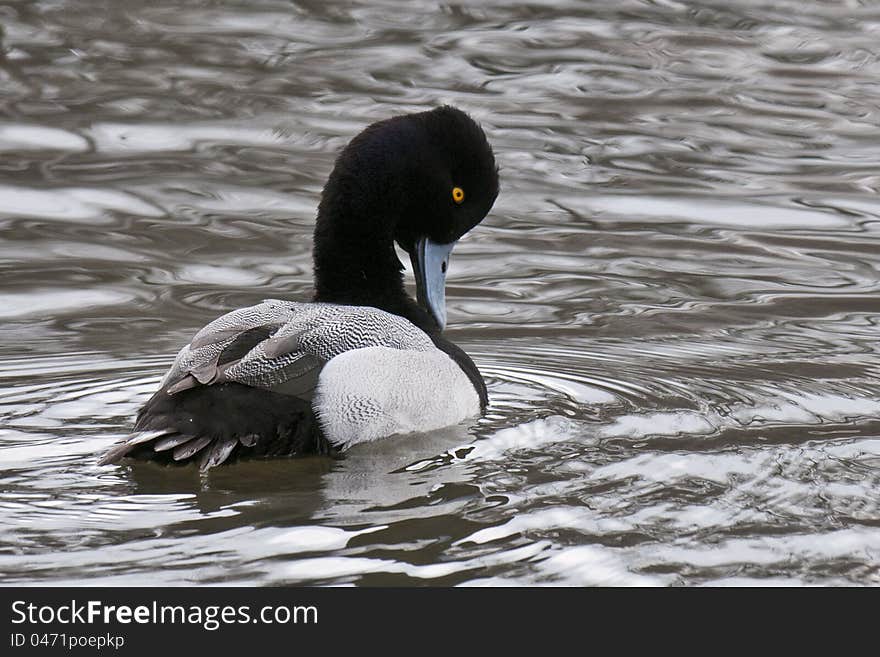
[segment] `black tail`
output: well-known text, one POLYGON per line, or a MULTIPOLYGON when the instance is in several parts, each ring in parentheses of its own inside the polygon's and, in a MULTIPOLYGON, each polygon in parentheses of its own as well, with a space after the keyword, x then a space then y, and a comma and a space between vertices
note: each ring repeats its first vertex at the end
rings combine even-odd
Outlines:
POLYGON ((152 396, 138 414, 133 433, 122 442, 112 447, 102 459, 101 464, 114 463, 125 457, 173 463, 199 462, 201 469, 205 470, 225 462, 242 458, 279 457, 312 454, 331 454, 334 450, 322 433, 309 401, 235 383, 225 383, 216 385, 202 385, 170 395, 162 388, 152 396))

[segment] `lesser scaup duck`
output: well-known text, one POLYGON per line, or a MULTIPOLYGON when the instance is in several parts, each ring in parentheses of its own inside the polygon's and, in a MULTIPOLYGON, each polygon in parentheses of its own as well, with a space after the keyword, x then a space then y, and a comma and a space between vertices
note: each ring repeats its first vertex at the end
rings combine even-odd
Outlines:
POLYGON ((321 195, 314 235, 315 296, 312 302, 272 300, 230 312, 207 325, 181 350, 159 388, 138 413, 133 433, 110 449, 100 463, 114 463, 126 456, 172 462, 197 461, 203 470, 237 458, 327 453, 390 435, 438 429, 477 415, 487 404, 486 385, 469 355, 441 335, 446 322, 445 281, 449 258, 456 241, 488 215, 498 193, 498 174, 492 150, 480 126, 459 109, 446 106, 429 111, 395 117, 369 125, 342 150, 321 195), (395 242, 410 255, 416 281, 417 301, 406 294, 395 242))

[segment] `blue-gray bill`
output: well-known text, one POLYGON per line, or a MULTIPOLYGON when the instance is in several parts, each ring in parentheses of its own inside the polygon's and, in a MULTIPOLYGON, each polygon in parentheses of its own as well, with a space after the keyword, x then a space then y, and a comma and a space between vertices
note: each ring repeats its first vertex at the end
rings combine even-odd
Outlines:
POLYGON ((445 281, 451 253, 456 243, 441 244, 433 241, 428 238, 421 238, 417 242, 411 258, 416 280, 417 300, 434 318, 441 329, 445 328, 446 320, 445 287, 445 281))

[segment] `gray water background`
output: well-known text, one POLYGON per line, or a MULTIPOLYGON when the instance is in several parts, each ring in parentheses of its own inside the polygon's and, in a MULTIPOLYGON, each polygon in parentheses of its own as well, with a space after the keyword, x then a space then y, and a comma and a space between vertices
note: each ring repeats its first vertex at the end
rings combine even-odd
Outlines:
POLYGON ((67 2, 0 2, 0 575, 4 584, 172 585, 191 584, 550 584, 583 585, 880 584, 880 6, 872 2, 819 1, 495 2, 67 2), (311 234, 319 193, 339 149, 369 122, 442 103, 457 104, 483 123, 501 166, 502 192, 492 212, 457 248, 448 278, 449 336, 472 355, 488 381, 492 406, 474 426, 357 448, 340 461, 320 458, 239 464, 207 473, 149 465, 97 466, 97 456, 124 433, 178 350, 203 324, 230 309, 268 298, 307 299, 311 293, 311 234))

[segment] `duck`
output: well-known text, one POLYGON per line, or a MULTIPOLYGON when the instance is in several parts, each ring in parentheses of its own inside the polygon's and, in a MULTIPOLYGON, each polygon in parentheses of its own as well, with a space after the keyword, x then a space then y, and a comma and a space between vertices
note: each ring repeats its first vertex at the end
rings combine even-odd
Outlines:
POLYGON ((313 237, 314 297, 309 301, 267 299, 255 305, 233 310, 206 325, 180 350, 156 391, 140 408, 131 431, 98 460, 102 466, 131 459, 173 464, 197 463, 201 471, 242 459, 338 454, 356 445, 396 435, 425 433, 476 418, 489 404, 486 384, 477 366, 464 350, 444 336, 447 318, 445 288, 451 254, 458 240, 488 216, 499 192, 499 174, 492 148, 482 127, 463 110, 446 104, 426 111, 393 116, 369 125, 341 150, 320 196, 313 237), (407 293, 396 245, 409 256, 415 280, 415 299, 407 293))

